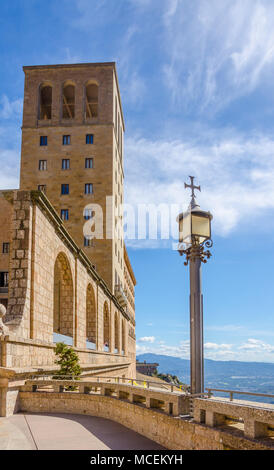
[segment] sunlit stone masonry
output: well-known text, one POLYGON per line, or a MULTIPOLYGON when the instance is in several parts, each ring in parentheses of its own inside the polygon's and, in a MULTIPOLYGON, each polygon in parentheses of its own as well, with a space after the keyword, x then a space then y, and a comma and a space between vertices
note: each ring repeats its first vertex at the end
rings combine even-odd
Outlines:
POLYGON ((135 362, 135 279, 123 238, 123 220, 120 209, 123 202, 124 168, 123 145, 124 122, 115 63, 89 64, 24 67, 25 79, 20 186, 19 190, 0 191, 0 295, 1 313, 0 336, 0 366, 1 414, 16 410, 17 393, 16 384, 27 376, 56 370, 54 347, 59 340, 72 345, 78 353, 83 371, 88 375, 97 375, 134 378, 136 373, 135 362), (83 226, 94 218, 93 204, 101 207, 103 237, 95 239, 83 233, 83 226))

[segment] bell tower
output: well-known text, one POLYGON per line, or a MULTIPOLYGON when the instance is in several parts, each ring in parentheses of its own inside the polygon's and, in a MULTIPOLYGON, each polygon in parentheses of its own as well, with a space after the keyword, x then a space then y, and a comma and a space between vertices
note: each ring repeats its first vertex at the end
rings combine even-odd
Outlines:
POLYGON ((39 190, 44 192, 52 204, 76 243, 84 252, 114 294, 115 286, 124 284, 124 249, 123 230, 118 228, 114 236, 117 219, 115 213, 123 203, 124 168, 123 149, 124 122, 115 63, 92 63, 86 64, 34 66, 24 67, 25 79, 20 186, 21 190, 39 190), (89 207, 90 203, 101 206, 103 218, 103 239, 92 238, 83 235, 83 225, 95 215, 89 207), (109 218, 107 225, 106 220, 107 213, 109 218))

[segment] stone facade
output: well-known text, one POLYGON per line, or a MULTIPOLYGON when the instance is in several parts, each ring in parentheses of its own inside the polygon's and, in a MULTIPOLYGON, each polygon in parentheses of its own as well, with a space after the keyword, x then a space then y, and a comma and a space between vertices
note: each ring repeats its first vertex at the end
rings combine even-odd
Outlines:
POLYGON ((9 254, 11 249, 10 242, 12 234, 12 207, 9 201, 9 198, 13 199, 13 193, 0 193, 0 203, 1 207, 0 216, 0 224, 1 228, 0 233, 0 284, 0 303, 7 307, 8 297, 8 287, 5 281, 9 271, 9 261, 10 259, 9 254))
POLYGON ((151 376, 159 371, 157 369, 159 365, 158 363, 147 363, 145 362, 141 363, 137 361, 136 364, 136 370, 140 373, 142 373, 146 375, 151 376))
POLYGON ((123 161, 123 144, 124 122, 115 63, 88 64, 24 67, 25 79, 20 184, 20 190, 0 191, 0 302, 8 309, 0 333, 0 377, 8 370, 14 371, 13 384, 27 373, 32 373, 37 369, 50 372, 55 369, 54 342, 63 340, 72 345, 79 354, 81 365, 86 373, 135 377, 135 310, 134 289, 136 282, 124 244, 121 211, 124 178, 123 161), (92 220, 103 221, 102 238, 98 237, 86 243, 82 228, 92 220), (129 299, 125 297, 124 288, 128 289, 129 299), (100 208, 98 219, 95 204, 100 208), (62 189, 65 184, 68 191, 62 189))
POLYGON ((124 122, 115 63, 89 64, 24 67, 25 77, 24 110, 23 118, 20 189, 31 190, 43 189, 60 216, 62 210, 67 211, 64 222, 67 229, 79 247, 84 251, 113 293, 117 284, 124 285, 124 248, 121 205, 123 201, 124 167, 123 146, 124 122), (90 223, 83 218, 84 210, 91 204, 99 205, 102 210, 103 224, 103 238, 92 240, 89 247, 84 245, 83 225, 90 223), (69 194, 62 194, 61 187, 64 184, 68 185, 69 194), (86 194, 85 184, 92 184, 92 191, 86 194), (87 145, 87 135, 91 135, 92 143, 87 145), (41 143, 40 138, 47 138, 46 142, 41 143), (86 158, 91 160, 86 164, 86 158))
MULTIPOLYGON (((105 353, 105 346, 104 329, 108 327, 108 353, 114 353, 114 314, 120 319, 117 325, 120 334, 122 321, 124 324, 125 339, 123 351, 125 358, 128 354, 128 338, 129 324, 134 327, 127 313, 122 308, 103 280, 94 269, 86 256, 77 246, 66 230, 63 223, 43 193, 39 192, 20 191, 4 192, 6 197, 14 199, 10 203, 13 208, 12 223, 17 228, 12 231, 10 261, 9 303, 4 323, 9 326, 10 334, 16 334, 17 339, 32 340, 52 344, 53 333, 60 334, 71 337, 74 346, 83 350, 87 349, 87 340, 93 340, 93 346, 96 351, 105 353), (107 308, 108 314, 107 319, 103 316, 107 308), (93 337, 89 336, 92 324, 93 337)), ((16 364, 16 353, 6 360, 10 363, 1 365, 11 367, 20 367, 27 365, 26 355, 18 351, 18 359, 20 363, 16 364)), ((134 346, 130 351, 131 358, 135 353, 134 346)))
POLYGON ((55 363, 53 333, 70 340, 78 354, 85 373, 135 377, 135 342, 128 332, 135 327, 127 313, 121 306, 104 281, 98 274, 87 257, 77 246, 67 231, 62 221, 46 197, 42 192, 18 191, 3 191, 0 200, 0 212, 2 211, 1 202, 5 208, 7 200, 11 208, 11 217, 13 229, 10 234, 9 273, 9 301, 4 323, 9 330, 0 336, 0 376, 5 369, 14 370, 15 376, 10 383, 13 388, 13 381, 27 373, 37 373, 37 369, 51 371, 56 369, 55 363), (123 349, 115 350, 115 337, 124 335, 123 349), (107 339, 105 335, 106 327, 108 332, 107 339))

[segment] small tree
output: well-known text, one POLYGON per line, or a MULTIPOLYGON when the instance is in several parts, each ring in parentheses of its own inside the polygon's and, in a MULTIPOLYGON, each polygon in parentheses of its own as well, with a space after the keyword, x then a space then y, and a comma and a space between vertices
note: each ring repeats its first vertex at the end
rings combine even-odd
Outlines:
POLYGON ((79 380, 79 376, 81 375, 81 369, 79 363, 79 358, 76 352, 70 347, 62 342, 56 344, 55 353, 59 358, 54 362, 60 366, 60 370, 56 372, 54 379, 62 379, 66 380, 72 379, 79 380))

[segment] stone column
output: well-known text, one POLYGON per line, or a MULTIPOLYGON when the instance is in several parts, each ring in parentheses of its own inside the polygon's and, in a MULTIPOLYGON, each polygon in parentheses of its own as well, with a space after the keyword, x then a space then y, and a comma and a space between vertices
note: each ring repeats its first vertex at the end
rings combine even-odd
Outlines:
POLYGON ((15 372, 11 370, 1 367, 0 370, 0 417, 5 417, 9 415, 8 404, 8 391, 9 379, 14 376, 15 372))
POLYGON ((246 436, 253 439, 262 437, 266 437, 268 432, 268 428, 267 424, 256 421, 253 419, 244 419, 244 432, 245 436, 246 436))

